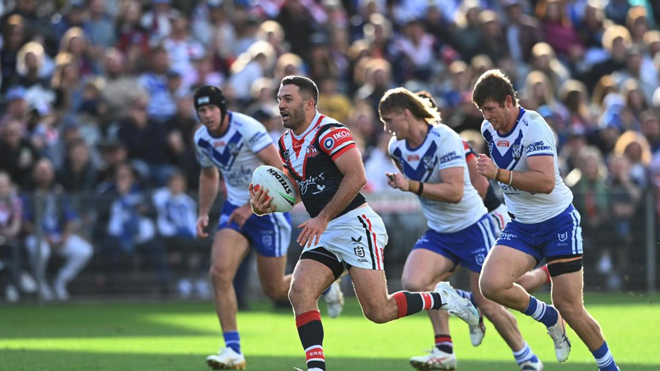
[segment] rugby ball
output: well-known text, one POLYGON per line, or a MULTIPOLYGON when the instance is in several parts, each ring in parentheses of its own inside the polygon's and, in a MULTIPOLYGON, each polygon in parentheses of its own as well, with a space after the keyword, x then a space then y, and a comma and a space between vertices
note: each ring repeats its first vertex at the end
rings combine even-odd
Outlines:
POLYGON ((258 186, 268 190, 268 195, 273 198, 271 205, 275 207, 275 212, 287 212, 291 210, 295 204, 296 198, 296 192, 295 187, 286 174, 282 171, 272 166, 263 165, 256 168, 252 175, 252 183, 254 187, 258 186))

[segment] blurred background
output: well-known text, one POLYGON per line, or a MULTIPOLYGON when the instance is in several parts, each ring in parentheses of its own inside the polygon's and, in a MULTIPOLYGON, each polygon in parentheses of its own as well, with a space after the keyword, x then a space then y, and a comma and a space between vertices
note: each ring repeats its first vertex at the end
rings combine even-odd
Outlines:
MULTIPOLYGON (((275 98, 280 78, 297 73, 315 79, 321 91, 318 110, 348 125, 362 153, 369 183, 364 191, 375 210, 382 215, 391 236, 384 256, 391 289, 396 290, 407 252, 427 227, 414 195, 388 190, 384 172, 394 170, 385 153, 389 138, 378 119, 377 105, 385 90, 398 86, 431 92, 441 108, 443 122, 459 132, 480 153, 486 152, 479 132, 482 116, 471 102, 471 87, 482 72, 497 67, 510 75, 523 107, 539 111, 556 132, 561 174, 575 195, 574 204, 583 216, 586 290, 653 292, 658 284, 658 225, 660 173, 660 0, 161 0, 7 0, 0 4, 0 300, 7 302, 128 298, 201 300, 213 295, 207 278, 211 240, 194 239, 199 170, 192 136, 199 125, 192 102, 193 89, 206 84, 221 86, 232 109, 249 114, 261 122, 276 139, 283 132, 275 98)), ((252 257, 248 257, 235 280, 241 307, 261 297, 252 257)), ((290 271, 301 251, 293 236, 288 265, 290 271)), ((294 227, 309 216, 299 206, 292 213, 294 227)), ((214 227, 219 213, 221 194, 211 216, 214 227)))

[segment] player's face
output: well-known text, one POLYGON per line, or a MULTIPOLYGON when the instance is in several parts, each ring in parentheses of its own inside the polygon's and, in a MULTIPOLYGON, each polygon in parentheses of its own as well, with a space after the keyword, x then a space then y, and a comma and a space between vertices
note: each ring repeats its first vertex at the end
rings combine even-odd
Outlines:
POLYGON ((405 110, 398 112, 389 112, 381 114, 381 120, 384 124, 384 130, 397 138, 397 140, 403 140, 407 138, 409 126, 407 118, 406 118, 405 110))
POLYGON ((502 107, 496 102, 489 100, 480 107, 480 111, 481 111, 484 118, 489 121, 495 130, 500 131, 507 129, 511 120, 509 97, 508 96, 505 102, 504 107, 502 107))
POLYGON ((294 130, 304 124, 306 118, 304 107, 305 103, 303 97, 300 95, 298 86, 291 84, 287 85, 281 86, 278 95, 278 99, 279 103, 278 107, 282 118, 282 123, 285 128, 294 130))
POLYGON ((221 112, 220 108, 214 105, 205 105, 197 109, 197 113, 202 124, 206 126, 209 131, 215 131, 219 129, 221 125, 221 112))

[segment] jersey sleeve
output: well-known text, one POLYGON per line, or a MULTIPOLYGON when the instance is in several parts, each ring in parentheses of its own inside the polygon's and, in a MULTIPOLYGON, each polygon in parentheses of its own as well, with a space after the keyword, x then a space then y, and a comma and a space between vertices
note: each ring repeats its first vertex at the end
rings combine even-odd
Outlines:
POLYGON ((350 149, 357 147, 350 131, 346 126, 339 124, 328 124, 326 129, 320 133, 318 139, 321 150, 330 156, 333 161, 350 149))
POLYGON ((246 139, 245 139, 248 146, 253 153, 257 153, 273 143, 271 138, 266 129, 262 124, 255 120, 254 122, 250 121, 248 124, 243 127, 242 133, 246 139))
POLYGON ((463 140, 464 150, 466 162, 473 158, 477 158, 476 154, 472 148, 467 141, 463 140))
POLYGON ((213 163, 209 157, 208 158, 209 154, 212 150, 212 144, 205 140, 200 136, 198 131, 195 136, 195 144, 198 162, 200 163, 201 167, 208 168, 213 166, 213 163))
POLYGON ((436 153, 437 161, 437 170, 440 170, 453 167, 463 167, 465 164, 465 151, 463 141, 456 133, 444 133, 443 137, 438 142, 438 148, 436 153))
POLYGON ((555 156, 555 142, 554 135, 551 129, 543 119, 541 116, 534 112, 529 115, 533 115, 530 119, 529 130, 526 131, 525 139, 523 141, 525 157, 542 156, 555 156))

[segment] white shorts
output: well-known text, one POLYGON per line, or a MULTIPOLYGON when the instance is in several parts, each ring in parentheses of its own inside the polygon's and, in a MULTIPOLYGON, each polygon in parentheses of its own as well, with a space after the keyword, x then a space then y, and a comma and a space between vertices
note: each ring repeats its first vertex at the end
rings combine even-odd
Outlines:
POLYGON ((367 206, 357 208, 329 222, 328 226, 321 236, 319 243, 303 250, 304 253, 321 247, 334 255, 338 261, 354 267, 377 270, 384 270, 383 252, 388 240, 388 236, 382 218, 367 206))
POLYGON ((489 213, 492 222, 495 229, 495 237, 497 238, 504 229, 507 223, 511 221, 506 205, 503 203, 498 207, 489 213))

